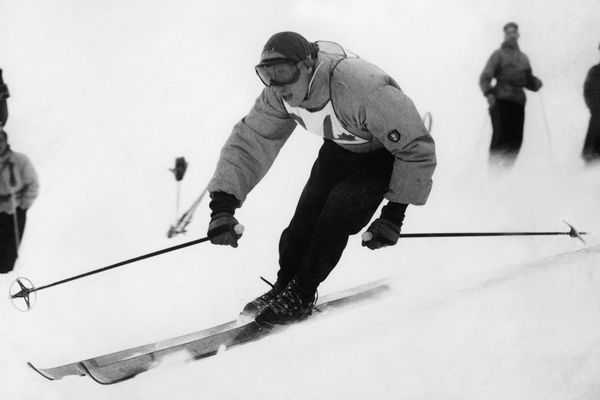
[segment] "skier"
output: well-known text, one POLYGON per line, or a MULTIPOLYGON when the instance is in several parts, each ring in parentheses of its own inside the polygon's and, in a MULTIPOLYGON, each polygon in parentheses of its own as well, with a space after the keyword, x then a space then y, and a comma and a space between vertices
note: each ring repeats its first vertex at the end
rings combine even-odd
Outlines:
POLYGON ((584 85, 584 99, 590 111, 591 115, 582 154, 583 159, 588 163, 600 160, 600 63, 591 68, 588 73, 584 85))
POLYGON ((31 206, 38 194, 38 181, 36 173, 30 161, 26 155, 12 151, 8 143, 8 135, 0 124, 0 273, 7 273, 13 270, 14 264, 18 255, 18 248, 24 232, 27 211, 31 206))
POLYGON ((363 237, 362 245, 372 250, 397 244, 407 204, 421 205, 426 202, 432 185, 432 175, 436 165, 435 146, 411 100, 405 95, 393 79, 377 67, 359 58, 348 55, 340 45, 330 42, 311 43, 298 33, 282 32, 274 35, 267 41, 255 70, 265 87, 250 112, 236 124, 222 151, 213 177, 209 184, 211 217, 207 235, 213 244, 236 246, 241 235, 234 212, 244 201, 247 195, 268 171, 279 151, 298 124, 307 130, 325 138, 289 225, 282 233, 279 245, 279 269, 276 282, 270 290, 247 304, 242 313, 256 316, 255 322, 265 327, 297 321, 308 317, 312 311, 318 286, 338 263, 350 235, 358 233, 370 220, 385 197, 388 201, 363 237))
POLYGON ((504 34, 504 41, 499 49, 493 52, 480 76, 479 85, 488 102, 493 131, 490 148, 490 162, 495 163, 503 163, 510 166, 514 162, 522 144, 526 97, 523 87, 533 91, 538 91, 542 86, 542 82, 533 75, 528 57, 521 51, 518 45, 519 31, 518 25, 512 21, 503 26, 504 34), (492 79, 496 79, 495 86, 492 86, 492 79))
POLYGON ((10 96, 7 85, 3 82, 2 69, 0 69, 0 125, 5 127, 8 117, 7 98, 10 96))

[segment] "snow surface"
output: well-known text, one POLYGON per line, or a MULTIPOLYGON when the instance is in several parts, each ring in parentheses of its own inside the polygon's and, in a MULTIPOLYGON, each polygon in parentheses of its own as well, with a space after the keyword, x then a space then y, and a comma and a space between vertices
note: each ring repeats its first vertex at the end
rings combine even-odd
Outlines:
POLYGON ((347 399, 600 399, 600 252, 598 202, 600 195, 600 168, 585 168, 578 157, 589 118, 580 93, 588 68, 598 61, 600 3, 591 0, 567 1, 317 1, 192 2, 63 0, 18 2, 0 1, 0 66, 11 91, 8 131, 13 149, 29 154, 40 174, 42 194, 31 210, 16 272, 0 278, 0 291, 5 293, 16 276, 27 276, 37 287, 141 254, 204 236, 208 220, 207 204, 202 203, 186 236, 168 240, 165 234, 174 217, 176 185, 168 170, 177 156, 185 156, 191 164, 182 186, 182 209, 192 203, 210 178, 221 147, 234 123, 249 109, 262 86, 252 70, 264 42, 274 31, 297 30, 312 40, 335 40, 392 74, 423 113, 432 111, 439 163, 428 205, 409 208, 403 232, 525 230, 566 231, 563 219, 590 233, 587 246, 566 236, 402 240, 396 247, 371 252, 361 247, 359 236, 352 238, 340 264, 319 290, 324 294, 390 276, 394 289, 383 298, 298 324, 281 333, 201 361, 184 364, 178 354, 159 367, 123 383, 103 387, 86 378, 72 377, 50 383, 26 367, 26 361, 50 367, 196 331, 232 319, 244 303, 266 289, 257 276, 273 277, 276 269, 278 236, 290 218, 321 141, 299 129, 287 143, 271 171, 237 214, 247 230, 237 250, 204 244, 41 291, 35 308, 27 313, 17 312, 8 301, 0 302, 0 399, 9 399, 347 399), (511 172, 490 171, 485 163, 490 123, 476 82, 487 57, 501 41, 501 26, 510 19, 521 24, 521 45, 545 85, 540 94, 529 94, 525 140, 521 155, 511 172))

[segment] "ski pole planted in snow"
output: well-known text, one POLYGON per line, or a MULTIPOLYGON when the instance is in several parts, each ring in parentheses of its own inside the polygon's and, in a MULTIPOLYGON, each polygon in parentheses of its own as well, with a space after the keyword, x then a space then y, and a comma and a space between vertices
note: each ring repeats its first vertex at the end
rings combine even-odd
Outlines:
POLYGON ((208 187, 206 187, 188 210, 180 217, 175 225, 171 225, 167 233, 167 237, 170 238, 175 236, 178 234, 186 232, 186 227, 191 223, 193 215, 202 200, 208 191, 208 187))
MULTIPOLYGON (((437 233, 426 233, 404 234, 399 235, 400 238, 418 238, 441 237, 476 237, 499 236, 539 236, 562 235, 568 235, 571 237, 581 240, 585 245, 586 241, 581 237, 588 234, 588 232, 581 232, 565 221, 565 222, 571 229, 567 232, 509 232, 459 232, 437 233)), ((370 241, 373 237, 372 233, 367 231, 362 236, 362 240, 366 242, 370 241)))
POLYGON ((177 157, 175 160, 175 167, 169 170, 174 174, 177 183, 176 206, 176 219, 179 214, 180 195, 181 189, 181 181, 183 180, 188 164, 184 157, 177 157))
MULTIPOLYGON (((12 284, 10 290, 10 298, 16 308, 22 311, 29 311, 33 306, 36 299, 35 295, 38 291, 62 284, 112 269, 156 256, 177 250, 197 244, 209 241, 209 237, 202 238, 159 250, 113 264, 88 272, 45 285, 36 288, 29 279, 21 277, 17 278, 12 284)), ((242 235, 244 228, 242 224, 235 226, 235 231, 238 235, 242 235)), ((214 235, 218 235, 217 231, 214 235)))

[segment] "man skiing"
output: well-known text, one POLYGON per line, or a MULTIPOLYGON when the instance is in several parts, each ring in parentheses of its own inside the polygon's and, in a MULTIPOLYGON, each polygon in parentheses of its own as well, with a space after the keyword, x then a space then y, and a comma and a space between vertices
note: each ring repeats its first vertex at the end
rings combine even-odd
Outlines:
POLYGON ((584 85, 584 99, 590 111, 591 115, 582 153, 583 159, 588 163, 600 160, 600 63, 591 68, 588 73, 584 85))
POLYGON ((38 194, 38 182, 36 173, 28 157, 24 154, 13 152, 8 144, 8 135, 0 124, 0 273, 7 273, 13 270, 14 264, 18 255, 18 248, 24 232, 27 211, 30 207, 38 194))
POLYGON ((207 235, 213 244, 236 246, 241 235, 234 213, 243 203, 247 195, 268 171, 279 151, 298 124, 309 131, 325 138, 290 223, 281 236, 279 246, 279 271, 272 289, 247 304, 242 313, 256 316, 255 321, 264 328, 301 320, 311 315, 318 286, 338 263, 350 235, 354 235, 367 225, 384 198, 388 200, 379 217, 373 221, 363 236, 362 245, 372 250, 396 244, 408 204, 421 205, 425 203, 430 192, 436 161, 434 141, 425 128, 416 108, 394 80, 376 66, 354 56, 350 56, 337 44, 330 42, 311 43, 295 32, 281 32, 272 36, 264 46, 256 72, 265 87, 247 116, 237 123, 223 148, 213 178, 209 184, 211 217, 207 235))
POLYGON ((528 57, 521 51, 518 45, 518 40, 520 36, 518 25, 512 21, 503 26, 504 36, 504 41, 499 49, 493 52, 480 76, 479 85, 488 102, 493 131, 490 147, 490 161, 494 163, 499 162, 510 165, 514 162, 522 144, 526 97, 523 87, 533 91, 538 91, 542 86, 542 82, 533 75, 528 57), (492 79, 496 80, 495 86, 492 86, 492 79))

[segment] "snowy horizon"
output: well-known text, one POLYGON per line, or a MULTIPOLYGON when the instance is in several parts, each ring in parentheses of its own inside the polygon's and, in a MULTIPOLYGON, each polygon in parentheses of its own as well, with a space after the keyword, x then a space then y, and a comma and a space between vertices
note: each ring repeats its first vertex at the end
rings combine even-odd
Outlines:
POLYGON ((236 215, 246 229, 238 250, 202 244, 39 292, 34 310, 17 312, 7 300, 0 303, 0 397, 20 400, 197 398, 236 399, 596 399, 600 397, 600 220, 597 208, 600 195, 600 166, 586 168, 579 157, 589 117, 581 92, 587 69, 600 61, 600 2, 593 0, 569 1, 371 1, 292 1, 283 5, 273 0, 169 3, 158 1, 0 1, 0 67, 11 92, 7 129, 12 149, 29 155, 40 177, 41 195, 30 211, 20 256, 13 273, 0 277, 0 291, 7 293, 14 278, 25 275, 38 287, 135 256, 205 236, 209 218, 207 201, 201 203, 186 234, 167 240, 166 232, 175 219, 176 184, 171 171, 175 157, 184 156, 190 164, 182 185, 180 211, 187 209, 206 186, 233 125, 248 112, 262 87, 253 70, 264 42, 275 32, 294 29, 311 40, 334 40, 392 75, 422 113, 431 112, 439 162, 431 195, 425 207, 409 206, 402 233, 480 231, 569 231, 563 220, 588 233, 587 246, 566 236, 534 237, 403 239, 394 247, 372 252, 360 246, 360 234, 351 238, 340 264, 318 291, 323 295, 390 276, 394 289, 382 298, 293 326, 282 333, 204 360, 184 364, 179 357, 131 380, 102 387, 85 376, 49 382, 25 366, 52 367, 196 331, 234 319, 244 304, 267 288, 257 277, 275 277, 279 235, 290 219, 322 140, 298 127, 273 166, 236 215), (520 45, 545 85, 539 93, 528 92, 523 149, 513 169, 502 174, 486 166, 491 129, 485 101, 476 83, 487 59, 502 40, 502 25, 512 19, 520 24, 520 45))

